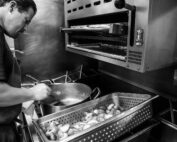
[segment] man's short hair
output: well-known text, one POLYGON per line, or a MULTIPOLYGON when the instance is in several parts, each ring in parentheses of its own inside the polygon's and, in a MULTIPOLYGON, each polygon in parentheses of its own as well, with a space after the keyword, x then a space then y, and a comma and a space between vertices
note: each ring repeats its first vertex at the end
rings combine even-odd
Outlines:
POLYGON ((32 0, 0 0, 0 7, 4 6, 5 4, 11 2, 11 1, 15 1, 17 4, 17 5, 19 12, 23 12, 29 10, 27 9, 32 8, 34 11, 35 14, 37 12, 37 8, 35 2, 32 0))

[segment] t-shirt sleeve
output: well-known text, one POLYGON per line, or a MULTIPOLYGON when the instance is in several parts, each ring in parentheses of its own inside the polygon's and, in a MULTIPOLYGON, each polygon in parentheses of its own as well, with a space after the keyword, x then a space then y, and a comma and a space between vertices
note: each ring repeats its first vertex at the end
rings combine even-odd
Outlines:
POLYGON ((0 80, 5 80, 5 73, 4 62, 3 53, 4 43, 2 35, 0 33, 0 80))
POLYGON ((5 80, 5 71, 2 63, 0 61, 0 80, 5 80))

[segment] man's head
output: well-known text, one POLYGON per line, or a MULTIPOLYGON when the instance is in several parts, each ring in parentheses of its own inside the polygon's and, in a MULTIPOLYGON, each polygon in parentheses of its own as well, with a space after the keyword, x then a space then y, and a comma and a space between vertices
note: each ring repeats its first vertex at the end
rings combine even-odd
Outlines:
POLYGON ((0 0, 0 15, 1 25, 4 29, 7 35, 11 36, 11 37, 15 38, 21 33, 25 31, 28 25, 31 21, 34 15, 36 14, 37 10, 36 6, 33 0, 0 0))

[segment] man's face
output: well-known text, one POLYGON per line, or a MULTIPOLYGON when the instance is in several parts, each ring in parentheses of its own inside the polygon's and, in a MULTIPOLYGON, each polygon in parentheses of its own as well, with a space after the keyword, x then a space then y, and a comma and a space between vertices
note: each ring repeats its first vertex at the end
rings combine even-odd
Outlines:
POLYGON ((19 34, 24 32, 26 29, 28 25, 31 21, 34 15, 34 10, 31 8, 30 7, 27 11, 19 12, 17 7, 15 6, 13 7, 9 7, 9 11, 6 17, 6 20, 4 22, 4 26, 6 34, 13 38, 16 38, 19 34))

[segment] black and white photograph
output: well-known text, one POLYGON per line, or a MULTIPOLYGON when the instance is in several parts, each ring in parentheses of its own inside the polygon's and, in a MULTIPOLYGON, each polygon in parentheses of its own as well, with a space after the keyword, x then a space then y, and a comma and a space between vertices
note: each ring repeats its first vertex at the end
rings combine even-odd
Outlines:
POLYGON ((0 142, 177 142, 177 0, 0 0, 0 142))

